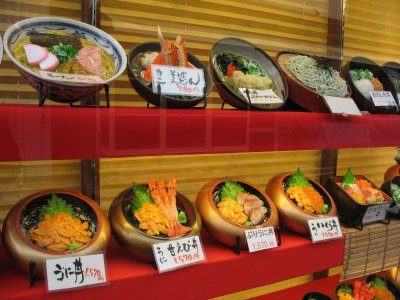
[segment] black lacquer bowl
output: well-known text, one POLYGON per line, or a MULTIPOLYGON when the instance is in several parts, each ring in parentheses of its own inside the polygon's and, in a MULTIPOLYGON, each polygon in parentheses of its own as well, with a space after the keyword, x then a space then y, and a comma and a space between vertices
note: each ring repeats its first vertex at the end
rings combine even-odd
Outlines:
POLYGON ((374 275, 369 275, 366 280, 367 283, 372 283, 375 279, 379 278, 384 280, 387 290, 388 290, 394 295, 395 299, 400 299, 400 293, 399 291, 393 283, 389 280, 387 280, 387 279, 375 274, 376 275, 372 274, 374 275))
MULTIPOLYGON (((160 44, 157 42, 147 42, 138 45, 130 50, 128 54, 128 75, 130 83, 137 93, 146 101, 158 107, 175 108, 191 108, 203 101, 204 97, 187 97, 168 95, 163 95, 161 99, 159 94, 153 92, 151 83, 148 83, 142 78, 141 73, 145 70, 141 65, 139 61, 139 55, 142 53, 149 52, 160 51, 160 44)), ((206 88, 206 95, 208 95, 212 88, 212 80, 207 68, 197 57, 188 52, 187 51, 188 60, 194 67, 203 69, 205 78, 206 88)))
POLYGON ((90 254, 106 250, 111 237, 110 225, 106 215, 100 207, 91 199, 81 194, 72 191, 64 190, 51 190, 40 192, 29 196, 21 200, 10 210, 5 219, 2 233, 5 249, 17 266, 25 272, 29 272, 29 262, 35 263, 35 273, 41 277, 44 273, 44 263, 46 259, 61 257, 68 254, 90 254), (39 217, 41 209, 54 194, 63 199, 73 210, 76 216, 82 221, 88 222, 88 229, 92 234, 90 242, 82 247, 72 251, 58 252, 46 250, 36 245, 29 236, 29 229, 36 228, 39 221, 39 217))
MULTIPOLYGON (((382 192, 384 198, 381 203, 362 204, 353 199, 346 191, 343 187, 337 184, 344 181, 344 176, 333 176, 326 181, 325 187, 334 200, 336 204, 340 222, 343 225, 347 227, 354 227, 359 229, 363 229, 363 220, 366 213, 369 207, 375 207, 383 205, 387 205, 393 201, 386 193, 382 192)), ((354 175, 355 178, 367 180, 371 183, 372 187, 379 190, 379 188, 362 175, 354 175)))
POLYGON ((152 245, 155 244, 178 238, 195 236, 200 234, 202 225, 201 218, 197 210, 187 198, 178 192, 176 198, 176 203, 178 211, 184 211, 186 215, 187 221, 183 226, 191 227, 191 231, 181 236, 171 238, 165 235, 153 236, 148 234, 143 230, 139 228, 139 222, 134 216, 131 207, 131 203, 134 198, 132 187, 129 187, 120 193, 113 201, 109 210, 109 218, 113 235, 119 244, 131 254, 146 261, 153 261, 154 259, 152 245))
POLYGON ((395 87, 392 82, 388 75, 383 68, 378 65, 374 62, 364 57, 354 57, 346 63, 342 70, 342 73, 350 85, 352 92, 352 97, 360 110, 378 114, 395 114, 399 111, 397 106, 376 106, 371 98, 366 98, 355 85, 353 80, 350 74, 350 70, 359 69, 368 69, 373 75, 376 78, 382 83, 384 91, 390 91, 392 94, 397 104, 399 103, 395 87))
POLYGON ((278 227, 279 221, 277 211, 274 204, 265 193, 252 184, 243 180, 230 178, 232 180, 240 184, 246 192, 259 197, 263 202, 268 211, 259 224, 252 226, 246 226, 235 223, 224 216, 219 210, 217 206, 218 202, 222 201, 221 196, 222 187, 225 185, 225 178, 220 178, 209 182, 204 185, 199 192, 196 199, 196 206, 201 216, 207 230, 217 241, 230 247, 236 247, 242 249, 248 249, 245 231, 249 229, 263 228, 271 226, 275 228, 278 227))
POLYGON ((303 296, 302 300, 311 300, 309 299, 318 300, 332 300, 332 298, 322 293, 318 292, 309 292, 303 296))
POLYGON ((381 190, 389 196, 393 198, 394 201, 391 203, 387 211, 392 218, 400 218, 400 206, 398 205, 397 204, 393 195, 393 191, 392 184, 395 184, 400 187, 400 176, 396 176, 384 182, 381 187, 381 190))
POLYGON ((288 87, 283 73, 279 66, 263 50, 244 40, 238 38, 228 37, 220 40, 215 43, 210 51, 209 58, 210 66, 215 86, 218 93, 222 99, 232 106, 238 109, 263 110, 278 110, 283 109, 288 95, 288 87), (275 88, 274 92, 282 101, 282 103, 260 104, 249 103, 247 99, 238 91, 234 88, 226 83, 225 78, 225 74, 220 69, 215 59, 218 54, 223 52, 230 52, 242 55, 247 58, 255 61, 268 73, 274 84, 275 88))

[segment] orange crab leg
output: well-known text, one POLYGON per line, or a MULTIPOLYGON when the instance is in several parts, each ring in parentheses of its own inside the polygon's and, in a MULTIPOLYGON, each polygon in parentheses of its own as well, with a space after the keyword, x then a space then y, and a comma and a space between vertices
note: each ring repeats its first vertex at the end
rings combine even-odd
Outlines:
MULTIPOLYGON (((152 64, 165 65, 165 62, 164 57, 161 52, 157 55, 157 56, 152 63, 152 64)), ((152 81, 152 79, 151 64, 146 70, 144 76, 144 80, 147 81, 152 81)))
POLYGON ((184 45, 184 40, 181 36, 177 36, 175 43, 177 60, 178 62, 178 66, 183 67, 188 67, 188 58, 186 49, 184 45))

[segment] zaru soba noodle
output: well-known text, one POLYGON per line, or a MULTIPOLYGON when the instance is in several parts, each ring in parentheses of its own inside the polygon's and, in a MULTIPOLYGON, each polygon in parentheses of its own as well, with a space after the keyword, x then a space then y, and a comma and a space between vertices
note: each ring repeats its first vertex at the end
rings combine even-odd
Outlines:
POLYGON ((338 72, 331 67, 325 68, 319 67, 317 61, 311 57, 303 55, 296 55, 287 59, 287 68, 294 76, 306 86, 315 90, 319 93, 323 95, 339 97, 344 97, 348 95, 348 91, 346 83, 340 76, 338 72))

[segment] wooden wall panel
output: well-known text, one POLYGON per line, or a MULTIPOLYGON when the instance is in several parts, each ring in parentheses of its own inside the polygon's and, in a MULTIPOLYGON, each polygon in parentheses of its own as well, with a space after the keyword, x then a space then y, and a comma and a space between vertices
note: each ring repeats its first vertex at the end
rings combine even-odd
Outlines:
MULTIPOLYGON (((101 0, 101 29, 111 34, 121 43, 127 53, 137 44, 150 41, 157 41, 157 24, 161 29, 166 39, 175 39, 179 34, 184 37, 187 50, 198 57, 208 67, 209 52, 213 44, 218 40, 224 37, 237 37, 245 39, 263 49, 273 57, 278 51, 289 49, 296 49, 316 52, 326 54, 327 44, 328 0, 315 0, 304 2, 292 0, 279 1, 267 0, 260 0, 242 1, 238 0, 222 1, 177 1, 173 0, 155 1, 123 0, 101 0)), ((116 82, 111 84, 112 105, 143 106, 147 103, 138 96, 129 83, 127 75, 123 74, 116 82)), ((220 107, 222 102, 214 89, 208 98, 208 108, 220 107)))
POLYGON ((143 183, 150 179, 162 179, 177 178, 177 190, 186 196, 191 201, 195 201, 197 194, 203 185, 214 179, 226 176, 240 178, 251 182, 264 190, 268 181, 272 176, 284 172, 294 172, 299 166, 306 175, 318 181, 319 175, 320 151, 288 151, 284 152, 241 153, 210 155, 192 155, 125 158, 100 159, 100 184, 101 206, 107 210, 115 197, 122 191, 132 185, 132 182, 143 183))
POLYGON ((343 177, 349 166, 354 174, 363 175, 379 187, 382 185, 384 178, 384 174, 387 168, 397 163, 393 160, 396 155, 396 148, 392 147, 384 147, 380 148, 371 148, 349 149, 343 149, 339 150, 338 158, 337 175, 343 177))
POLYGON ((67 189, 80 192, 80 183, 81 179, 80 170, 80 160, 62 160, 60 161, 38 161, 16 162, 0 162, 0 223, 2 224, 6 215, 11 207, 20 200, 27 196, 43 190, 59 188, 67 189))
POLYGON ((400 62, 399 50, 400 44, 399 35, 400 25, 398 21, 398 17, 400 13, 400 2, 396 0, 378 1, 372 0, 347 0, 345 9, 344 46, 344 56, 346 60, 356 56, 364 56, 374 61, 379 64, 389 61, 393 61, 400 62))

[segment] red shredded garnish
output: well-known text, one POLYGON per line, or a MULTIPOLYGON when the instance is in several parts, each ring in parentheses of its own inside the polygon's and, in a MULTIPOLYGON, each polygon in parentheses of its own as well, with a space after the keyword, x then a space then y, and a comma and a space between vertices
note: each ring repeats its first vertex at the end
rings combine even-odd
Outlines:
POLYGON ((236 71, 236 66, 233 65, 233 62, 231 62, 227 67, 227 75, 228 77, 232 77, 233 76, 233 72, 236 71))

